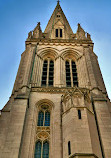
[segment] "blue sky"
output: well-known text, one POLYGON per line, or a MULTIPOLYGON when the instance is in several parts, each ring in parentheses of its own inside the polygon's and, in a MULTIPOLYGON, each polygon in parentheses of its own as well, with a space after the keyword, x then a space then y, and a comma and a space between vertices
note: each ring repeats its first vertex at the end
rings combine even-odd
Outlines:
MULTIPOLYGON (((27 37, 29 31, 33 30, 38 22, 41 21, 42 32, 44 30, 53 11, 57 4, 56 0, 0 0, 0 57, 0 110, 5 105, 9 98, 11 94, 13 87, 18 68, 22 52, 25 50, 25 41, 27 37)), ((111 43, 111 1, 109 0, 70 0, 61 0, 60 4, 70 24, 73 31, 76 32, 77 26, 79 22, 86 32, 90 33, 93 41, 95 43, 94 48, 94 52, 97 54, 100 66, 105 83, 108 93, 110 100, 111 98, 111 47, 110 49, 111 43)))

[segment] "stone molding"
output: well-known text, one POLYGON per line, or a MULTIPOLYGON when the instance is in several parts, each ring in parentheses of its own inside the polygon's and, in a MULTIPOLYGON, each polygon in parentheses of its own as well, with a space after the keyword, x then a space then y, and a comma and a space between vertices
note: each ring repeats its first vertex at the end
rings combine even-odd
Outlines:
POLYGON ((54 93, 62 93, 62 94, 67 92, 71 93, 75 91, 76 93, 78 90, 82 92, 80 93, 83 93, 85 95, 91 92, 90 91, 90 90, 86 88, 72 87, 71 88, 65 87, 60 88, 58 87, 39 87, 35 86, 38 85, 36 83, 32 83, 31 86, 31 92, 39 92, 54 93))
POLYGON ((85 153, 75 153, 75 154, 69 157, 70 158, 76 158, 76 155, 78 158, 78 156, 82 158, 82 157, 86 157, 89 158, 89 157, 93 158, 91 157, 98 158, 95 154, 85 153))
POLYGON ((26 42, 26 44, 30 44, 32 42, 42 42, 42 44, 46 43, 51 44, 53 43, 55 46, 57 43, 62 44, 64 43, 64 45, 67 45, 67 43, 71 43, 72 45, 72 43, 81 44, 93 44, 91 40, 86 40, 88 39, 84 40, 72 39, 43 39, 37 38, 39 39, 33 38, 32 39, 28 39, 26 42))

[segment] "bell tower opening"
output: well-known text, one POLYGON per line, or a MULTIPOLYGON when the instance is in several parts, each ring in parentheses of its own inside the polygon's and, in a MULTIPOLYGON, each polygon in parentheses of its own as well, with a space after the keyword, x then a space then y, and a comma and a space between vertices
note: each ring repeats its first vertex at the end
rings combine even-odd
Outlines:
POLYGON ((56 29, 55 32, 55 37, 58 38, 62 38, 63 37, 63 33, 62 29, 56 29))

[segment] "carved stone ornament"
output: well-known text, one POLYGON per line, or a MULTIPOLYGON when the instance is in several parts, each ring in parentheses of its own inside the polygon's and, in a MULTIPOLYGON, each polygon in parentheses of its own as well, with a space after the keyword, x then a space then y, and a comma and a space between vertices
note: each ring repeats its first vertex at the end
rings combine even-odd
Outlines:
POLYGON ((54 93, 61 93, 68 94, 68 93, 72 94, 73 93, 78 94, 76 93, 81 94, 79 93, 83 94, 82 93, 85 95, 89 93, 90 93, 88 89, 84 88, 73 87, 68 89, 69 88, 64 88, 54 87, 50 88, 52 87, 36 87, 36 84, 31 84, 31 91, 35 92, 39 92, 54 93))
POLYGON ((49 139, 49 134, 47 132, 43 131, 41 133, 40 131, 37 135, 37 139, 39 139, 44 140, 49 139))
POLYGON ((28 34, 28 38, 31 39, 32 37, 32 32, 31 30, 28 34))
POLYGON ((50 134, 50 127, 46 126, 37 126, 37 133, 42 132, 46 132, 50 134))
POLYGON ((63 94, 61 98, 62 106, 62 111, 63 113, 70 109, 70 108, 75 107, 73 108, 81 107, 85 107, 87 106, 87 108, 89 107, 86 105, 88 105, 89 104, 90 106, 90 98, 88 92, 86 91, 83 92, 83 91, 80 90, 82 89, 76 88, 71 92, 66 92, 64 96, 63 94))

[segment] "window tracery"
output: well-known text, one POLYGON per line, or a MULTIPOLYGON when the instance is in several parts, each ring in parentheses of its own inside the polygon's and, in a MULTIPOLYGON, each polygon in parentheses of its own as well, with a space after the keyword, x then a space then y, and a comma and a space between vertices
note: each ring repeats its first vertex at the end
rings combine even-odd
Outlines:
POLYGON ((47 141, 42 142, 44 141, 37 141, 35 145, 35 151, 34 158, 49 158, 49 142, 47 141))
POLYGON ((51 104, 49 100, 48 102, 47 99, 44 103, 44 101, 40 102, 42 101, 39 101, 38 112, 38 120, 37 124, 36 139, 35 147, 34 158, 49 158, 49 152, 50 148, 49 150, 50 136, 50 115, 52 107, 53 106, 49 104, 51 104))
POLYGON ((38 117, 38 122, 37 126, 50 126, 50 111, 48 110, 48 106, 42 106, 39 112, 38 117))

